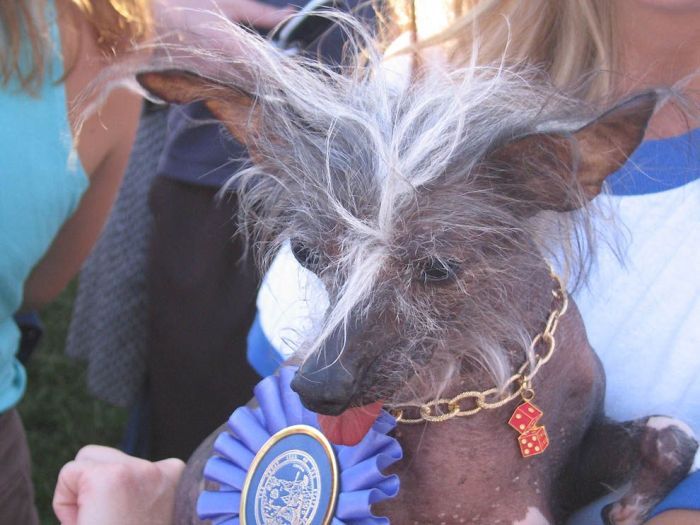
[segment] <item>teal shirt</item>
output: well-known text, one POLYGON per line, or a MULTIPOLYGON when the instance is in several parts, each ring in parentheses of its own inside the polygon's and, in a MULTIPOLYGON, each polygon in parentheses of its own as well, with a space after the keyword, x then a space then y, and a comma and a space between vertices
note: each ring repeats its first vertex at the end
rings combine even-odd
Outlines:
POLYGON ((19 90, 15 83, 0 91, 0 414, 18 403, 25 389, 26 373, 16 358, 20 335, 12 317, 22 303, 23 286, 31 270, 46 252, 61 226, 75 210, 88 183, 72 145, 71 131, 67 113, 66 96, 63 84, 54 82, 62 74, 63 68, 60 50, 60 39, 53 2, 48 2, 47 17, 54 45, 43 86, 37 96, 31 96, 19 90))

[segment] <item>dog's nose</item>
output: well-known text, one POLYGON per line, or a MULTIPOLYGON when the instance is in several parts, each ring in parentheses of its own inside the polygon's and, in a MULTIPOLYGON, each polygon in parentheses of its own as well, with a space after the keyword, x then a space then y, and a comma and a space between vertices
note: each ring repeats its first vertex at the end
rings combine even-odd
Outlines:
POLYGON ((336 370, 334 365, 318 368, 302 365, 292 380, 291 387, 299 395, 304 406, 314 412, 326 415, 339 415, 347 408, 355 392, 356 382, 354 377, 346 370, 341 367, 336 370))
POLYGON ((292 389, 299 394, 303 404, 310 410, 325 415, 338 415, 346 409, 356 394, 371 358, 368 345, 358 343, 357 337, 365 331, 361 323, 351 317, 347 322, 336 327, 326 338, 318 349, 306 359, 297 372, 291 384, 292 389))

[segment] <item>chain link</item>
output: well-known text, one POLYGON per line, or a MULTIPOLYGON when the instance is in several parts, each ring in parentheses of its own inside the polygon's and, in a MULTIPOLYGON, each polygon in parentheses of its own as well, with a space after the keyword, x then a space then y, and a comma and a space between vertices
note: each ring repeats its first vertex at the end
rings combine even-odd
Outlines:
POLYGON ((543 331, 534 336, 530 344, 530 354, 534 356, 532 367, 529 360, 524 363, 513 376, 508 379, 502 389, 494 387, 484 391, 465 391, 450 399, 439 399, 423 404, 403 404, 388 407, 398 423, 415 424, 426 422, 442 422, 457 417, 465 417, 473 415, 483 410, 497 409, 520 397, 524 399, 532 399, 534 393, 531 387, 531 382, 542 366, 550 360, 555 350, 556 344, 555 333, 561 317, 568 310, 568 295, 560 278, 550 268, 550 274, 555 283, 555 287, 552 291, 555 305, 546 322, 543 331), (417 411, 417 417, 407 417, 406 411, 417 411))

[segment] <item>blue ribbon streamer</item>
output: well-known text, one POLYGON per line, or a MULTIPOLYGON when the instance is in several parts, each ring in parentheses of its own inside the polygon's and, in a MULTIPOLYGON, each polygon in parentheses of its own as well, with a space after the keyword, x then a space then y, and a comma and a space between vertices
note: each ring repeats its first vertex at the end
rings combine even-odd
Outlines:
MULTIPOLYGON (((197 513, 201 520, 212 520, 213 525, 238 525, 242 489, 249 469, 256 454, 272 435, 289 426, 303 424, 319 429, 317 415, 303 407, 298 396, 289 386, 296 370, 291 367, 283 367, 277 375, 266 377, 254 389, 255 396, 259 404, 258 408, 241 407, 235 410, 228 421, 229 430, 220 434, 214 444, 215 454, 206 462, 203 477, 218 484, 218 490, 205 490, 201 492, 197 504, 197 513)), ((353 446, 332 445, 339 468, 339 491, 332 525, 381 525, 390 523, 387 518, 374 516, 371 511, 371 505, 396 496, 399 489, 399 478, 395 475, 386 476, 381 472, 402 457, 402 450, 397 440, 387 434, 395 427, 395 420, 383 410, 376 422, 361 442, 353 446)))

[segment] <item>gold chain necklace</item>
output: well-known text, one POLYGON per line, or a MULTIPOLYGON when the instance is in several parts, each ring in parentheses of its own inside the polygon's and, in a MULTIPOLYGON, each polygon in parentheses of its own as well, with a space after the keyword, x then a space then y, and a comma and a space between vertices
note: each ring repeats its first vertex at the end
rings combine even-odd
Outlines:
POLYGON ((528 359, 508 380, 502 388, 494 387, 484 391, 465 391, 449 399, 445 398, 435 400, 422 404, 402 404, 389 406, 389 411, 396 419, 397 423, 410 424, 417 424, 425 422, 443 422, 454 418, 471 416, 483 410, 497 409, 520 397, 524 403, 517 407, 508 424, 520 433, 519 443, 524 458, 543 452, 549 443, 544 426, 536 426, 543 412, 531 402, 535 395, 531 382, 542 366, 550 360, 555 350, 556 344, 555 333, 562 315, 568 310, 568 295, 561 280, 550 267, 550 275, 556 284, 552 292, 555 304, 542 331, 535 336, 530 344, 530 350, 535 357, 532 367, 528 359), (417 417, 405 417, 408 410, 418 411, 417 417))

